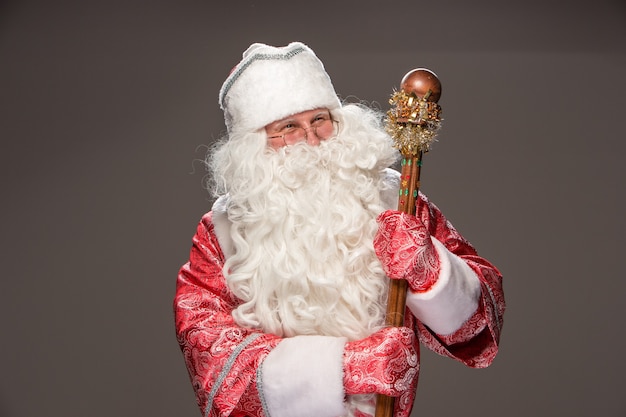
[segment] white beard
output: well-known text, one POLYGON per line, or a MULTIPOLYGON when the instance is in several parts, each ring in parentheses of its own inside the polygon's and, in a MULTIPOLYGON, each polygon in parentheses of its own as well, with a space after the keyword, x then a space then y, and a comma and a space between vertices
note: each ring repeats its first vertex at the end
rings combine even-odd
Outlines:
POLYGON ((324 141, 316 147, 301 143, 275 151, 267 150, 262 157, 253 161, 255 174, 241 179, 237 194, 231 191, 228 209, 234 253, 226 262, 224 272, 230 288, 242 302, 232 314, 239 325, 286 337, 311 334, 347 337, 350 341, 363 338, 384 324, 387 280, 373 248, 372 240, 377 229, 376 216, 384 209, 380 195, 382 184, 381 173, 395 154, 385 136, 371 131, 348 135, 344 132, 337 138, 324 141))

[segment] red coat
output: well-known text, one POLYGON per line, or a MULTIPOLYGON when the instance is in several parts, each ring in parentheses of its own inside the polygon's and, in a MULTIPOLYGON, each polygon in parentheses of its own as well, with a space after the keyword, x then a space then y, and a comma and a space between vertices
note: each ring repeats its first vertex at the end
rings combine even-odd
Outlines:
MULTIPOLYGON (((227 287, 222 270, 225 258, 217 238, 213 211, 209 212, 201 219, 194 237, 189 262, 182 267, 178 276, 175 300, 175 315, 177 336, 189 373, 199 406, 204 416, 267 416, 268 410, 258 382, 262 380, 259 369, 266 356, 282 341, 280 337, 241 327, 235 323, 231 313, 238 304, 238 300, 227 287)), ((433 204, 422 195, 417 206, 417 213, 437 241, 441 242, 454 258, 477 277, 476 310, 458 329, 448 334, 438 334, 422 322, 430 320, 427 313, 422 321, 415 317, 422 317, 418 301, 407 300, 406 326, 415 329, 421 343, 439 354, 453 358, 471 367, 479 368, 489 366, 497 352, 505 305, 500 272, 486 260, 478 256, 475 250, 453 227, 433 204)), ((396 416, 405 417, 410 414, 416 390, 412 389, 396 401, 396 416)), ((414 381, 415 388, 417 384, 417 374, 414 381)))

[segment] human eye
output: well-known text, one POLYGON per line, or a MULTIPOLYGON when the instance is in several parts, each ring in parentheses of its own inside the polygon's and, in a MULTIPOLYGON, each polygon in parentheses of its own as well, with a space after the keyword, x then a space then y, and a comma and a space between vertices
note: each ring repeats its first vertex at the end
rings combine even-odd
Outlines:
POLYGON ((298 127, 294 122, 287 122, 281 125, 280 132, 288 132, 292 131, 298 127))
POLYGON ((315 125, 319 125, 323 124, 329 120, 330 120, 330 115, 326 114, 319 114, 313 119, 312 124, 315 125))

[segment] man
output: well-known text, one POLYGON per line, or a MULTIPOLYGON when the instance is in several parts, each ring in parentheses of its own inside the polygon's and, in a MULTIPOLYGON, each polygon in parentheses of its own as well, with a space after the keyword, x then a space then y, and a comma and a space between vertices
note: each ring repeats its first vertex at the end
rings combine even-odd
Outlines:
POLYGON ((471 247, 425 196, 420 195, 415 216, 395 212, 400 174, 388 168, 399 156, 381 125, 379 115, 361 105, 342 105, 323 66, 311 49, 299 42, 280 48, 253 43, 223 85, 219 96, 229 134, 208 158, 218 199, 197 227, 189 262, 182 267, 178 278, 175 305, 177 334, 202 413, 206 416, 368 416, 374 413, 376 393, 395 397, 395 416, 409 416, 413 404, 419 369, 419 341, 436 352, 456 359, 472 367, 487 367, 497 353, 504 306, 500 273, 471 247), (389 278, 408 280, 407 311, 404 327, 391 328, 383 326, 389 278))

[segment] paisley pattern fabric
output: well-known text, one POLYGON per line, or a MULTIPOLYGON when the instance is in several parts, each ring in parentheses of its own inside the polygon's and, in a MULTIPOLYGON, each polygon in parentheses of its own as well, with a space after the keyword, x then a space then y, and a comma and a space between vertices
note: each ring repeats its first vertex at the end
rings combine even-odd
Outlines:
POLYGON ((428 200, 426 196, 420 193, 416 208, 416 215, 425 226, 430 234, 442 243, 451 252, 463 259, 474 271, 481 282, 481 294, 477 311, 455 332, 445 335, 435 333, 419 321, 415 320, 421 342, 436 353, 453 358, 473 368, 483 368, 489 366, 496 356, 501 333, 505 308, 505 302, 501 275, 497 268, 484 258, 480 257, 470 243, 466 241, 435 205, 428 200))
POLYGON ((230 313, 237 306, 237 301, 226 287, 222 272, 223 256, 216 239, 211 221, 211 213, 203 218, 193 239, 190 261, 181 268, 177 283, 175 303, 175 316, 177 336, 197 398, 198 404, 204 416, 264 416, 256 385, 258 367, 267 354, 281 341, 278 337, 245 329, 236 325, 230 313))
POLYGON ((376 254, 381 261, 385 272, 388 277, 394 279, 403 279, 407 280, 410 288, 415 292, 424 292, 431 288, 436 281, 439 274, 439 261, 436 250, 431 240, 430 234, 425 226, 417 217, 394 210, 389 210, 380 214, 377 219, 379 228, 373 242, 376 254))
POLYGON ((412 388, 412 382, 416 377, 419 363, 418 356, 417 338, 411 329, 403 327, 387 327, 361 340, 349 342, 345 345, 344 360, 344 385, 346 394, 356 394, 375 393, 395 397, 399 396, 412 388))
MULTIPOLYGON (((256 374, 264 358, 282 341, 278 336, 240 327, 234 322, 231 313, 239 301, 229 290, 222 272, 224 256, 217 239, 211 213, 207 213, 200 222, 194 237, 189 262, 182 267, 178 276, 174 305, 177 337, 183 354, 200 409, 204 416, 266 416, 257 381, 263 380, 256 374)), ((435 206, 420 194, 416 216, 429 234, 445 245, 447 249, 465 261, 477 275, 481 283, 481 291, 478 309, 457 331, 445 335, 437 334, 415 318, 408 309, 405 315, 405 327, 413 330, 422 344, 441 355, 453 358, 471 367, 481 368, 490 365, 497 353, 505 304, 500 273, 494 266, 479 256, 471 245, 460 235, 435 206)), ((412 408, 418 379, 419 363, 419 344, 407 337, 403 345, 409 378, 400 379, 403 389, 396 388, 395 417, 409 417, 412 408)), ((351 391, 350 381, 345 381, 347 391, 351 391)), ((359 355, 355 344, 352 355, 359 355)))

